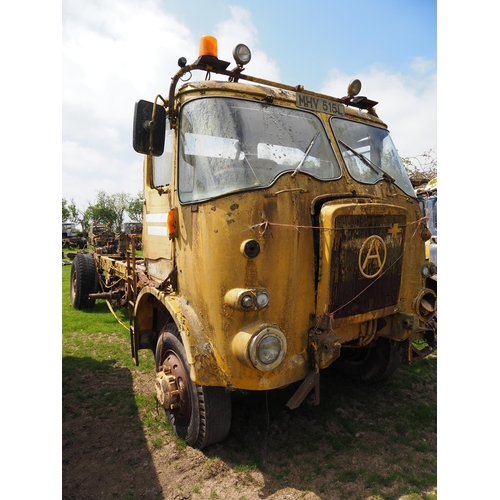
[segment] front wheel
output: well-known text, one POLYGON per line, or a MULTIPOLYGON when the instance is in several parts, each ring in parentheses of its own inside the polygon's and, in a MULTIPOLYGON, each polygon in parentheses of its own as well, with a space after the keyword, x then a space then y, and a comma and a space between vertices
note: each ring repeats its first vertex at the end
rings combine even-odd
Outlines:
POLYGON ((201 449, 209 445, 224 440, 229 433, 231 421, 231 400, 230 393, 223 387, 200 386, 191 381, 185 350, 180 338, 178 330, 174 323, 168 323, 163 329, 159 337, 156 348, 156 387, 157 399, 164 408, 168 419, 175 434, 192 447, 201 449))
POLYGON ((374 382, 380 381, 388 378, 394 373, 401 363, 401 357, 399 349, 388 339, 381 337, 366 347, 360 348, 344 348, 339 358, 334 364, 340 372, 355 379, 374 382))

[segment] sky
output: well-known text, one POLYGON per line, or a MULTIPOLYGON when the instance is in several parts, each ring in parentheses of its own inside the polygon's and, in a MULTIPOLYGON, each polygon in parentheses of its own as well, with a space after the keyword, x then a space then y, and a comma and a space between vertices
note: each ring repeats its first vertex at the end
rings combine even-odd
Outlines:
MULTIPOLYGON (((183 55, 190 64, 197 58, 200 36, 209 35, 217 37, 220 59, 233 62, 232 49, 238 43, 245 43, 252 50, 252 59, 245 73, 339 97, 346 95, 347 84, 354 78, 359 78, 363 85, 361 94, 379 102, 377 113, 388 125, 400 156, 416 157, 430 150, 437 159, 437 1, 426 0, 330 1, 286 1, 236 0, 232 1, 164 0, 63 0, 62 5, 62 196, 82 210, 95 201, 98 189, 110 194, 125 192, 134 196, 142 190, 142 157, 132 149, 132 124, 134 104, 139 98, 152 101, 157 94, 167 95, 170 79, 178 69, 177 60, 183 55)), ((200 73, 194 76, 203 79, 205 75, 200 73)))

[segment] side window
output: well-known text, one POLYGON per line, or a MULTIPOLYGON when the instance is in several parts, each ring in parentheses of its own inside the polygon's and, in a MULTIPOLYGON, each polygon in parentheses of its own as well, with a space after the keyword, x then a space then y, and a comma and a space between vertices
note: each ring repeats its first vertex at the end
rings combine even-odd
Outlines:
POLYGON ((172 180, 172 131, 167 120, 165 143, 164 153, 158 157, 152 157, 152 187, 154 188, 169 185, 172 180))

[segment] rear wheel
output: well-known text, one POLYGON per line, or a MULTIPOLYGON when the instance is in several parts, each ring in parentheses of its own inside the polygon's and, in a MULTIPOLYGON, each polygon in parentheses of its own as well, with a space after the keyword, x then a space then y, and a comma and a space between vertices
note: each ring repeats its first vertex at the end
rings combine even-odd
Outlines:
POLYGON ((387 338, 380 338, 366 347, 360 348, 344 348, 339 358, 334 364, 340 372, 355 379, 374 382, 383 380, 391 376, 396 370, 401 362, 401 357, 399 349, 387 338))
POLYGON ((181 341, 178 330, 174 323, 168 323, 163 329, 158 340, 156 351, 156 385, 157 399, 164 408, 168 419, 174 432, 189 445, 200 449, 225 439, 229 433, 231 421, 231 400, 230 393, 223 387, 200 386, 191 381, 184 347, 181 341))
POLYGON ((71 303, 74 308, 79 310, 92 308, 95 303, 95 299, 89 298, 89 294, 98 292, 98 280, 95 262, 92 254, 76 254, 72 263, 70 283, 70 295, 71 303))

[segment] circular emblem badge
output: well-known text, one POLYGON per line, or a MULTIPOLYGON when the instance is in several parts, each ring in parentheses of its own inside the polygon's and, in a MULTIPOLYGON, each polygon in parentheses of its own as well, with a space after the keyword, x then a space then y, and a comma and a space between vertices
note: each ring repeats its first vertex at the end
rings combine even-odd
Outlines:
POLYGON ((387 252, 386 246, 382 238, 376 235, 372 235, 365 240, 359 252, 358 261, 359 268, 362 275, 367 278, 374 278, 380 274, 384 266, 386 260, 387 252))

